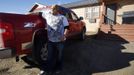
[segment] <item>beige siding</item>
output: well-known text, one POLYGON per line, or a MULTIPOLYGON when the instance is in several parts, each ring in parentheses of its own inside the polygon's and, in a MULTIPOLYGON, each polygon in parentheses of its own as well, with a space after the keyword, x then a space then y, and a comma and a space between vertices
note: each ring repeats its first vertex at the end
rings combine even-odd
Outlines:
POLYGON ((134 11, 134 0, 129 0, 125 1, 127 0, 123 0, 118 3, 117 17, 117 21, 116 19, 117 23, 122 24, 122 18, 123 12, 132 11, 134 11))
POLYGON ((86 28, 87 28, 88 35, 93 35, 98 33, 99 23, 100 19, 98 18, 96 21, 96 23, 90 23, 88 19, 85 18, 85 8, 87 7, 81 7, 83 8, 78 8, 72 9, 78 16, 79 18, 81 16, 85 19, 83 20, 86 24, 86 28))

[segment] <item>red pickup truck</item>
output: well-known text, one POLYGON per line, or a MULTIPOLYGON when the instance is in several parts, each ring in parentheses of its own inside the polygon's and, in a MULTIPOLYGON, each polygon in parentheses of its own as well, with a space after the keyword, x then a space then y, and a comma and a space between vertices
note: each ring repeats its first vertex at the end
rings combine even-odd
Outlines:
MULTIPOLYGON (((46 20, 41 17, 37 15, 26 14, 26 15, 19 14, 5 13, 0 13, 0 58, 4 58, 14 56, 18 59, 18 56, 24 54, 30 54, 32 53, 33 55, 37 60, 40 59, 45 58, 45 54, 46 52, 42 49, 46 49, 45 46, 46 46, 47 38, 47 30, 45 29, 46 25, 46 20), (44 54, 44 56, 41 55, 44 54)), ((76 14, 72 11, 69 9, 59 6, 60 8, 60 13, 66 16, 69 22, 69 30, 67 39, 76 38, 78 38, 82 40, 85 38, 85 34, 86 30, 85 23, 81 21, 82 19, 82 17, 78 18, 76 14)), ((44 60, 46 59, 42 59, 44 60)))

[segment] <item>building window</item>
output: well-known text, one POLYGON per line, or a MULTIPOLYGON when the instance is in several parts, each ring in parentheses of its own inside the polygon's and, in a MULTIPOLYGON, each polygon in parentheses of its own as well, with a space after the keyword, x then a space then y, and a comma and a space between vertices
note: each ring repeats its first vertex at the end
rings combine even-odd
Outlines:
POLYGON ((85 18, 88 19, 94 19, 99 18, 99 16, 100 6, 91 6, 93 7, 89 7, 85 8, 85 18))
POLYGON ((126 11, 128 12, 124 12, 122 18, 123 22, 121 23, 126 24, 134 24, 134 11, 126 11))

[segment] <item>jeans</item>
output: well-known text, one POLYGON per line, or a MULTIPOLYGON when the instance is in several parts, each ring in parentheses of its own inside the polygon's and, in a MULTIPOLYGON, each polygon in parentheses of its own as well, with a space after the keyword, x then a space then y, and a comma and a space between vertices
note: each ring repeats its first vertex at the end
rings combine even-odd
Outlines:
POLYGON ((47 44, 48 51, 47 62, 46 66, 44 70, 49 72, 57 70, 61 70, 63 65, 63 53, 64 43, 62 42, 54 42, 48 41, 48 46, 47 44))

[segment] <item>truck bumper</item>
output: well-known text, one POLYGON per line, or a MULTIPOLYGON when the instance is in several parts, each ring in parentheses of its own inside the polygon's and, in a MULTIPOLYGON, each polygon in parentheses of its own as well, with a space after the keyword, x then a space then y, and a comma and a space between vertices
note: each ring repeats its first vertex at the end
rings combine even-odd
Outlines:
POLYGON ((2 59, 12 57, 12 49, 6 48, 0 48, 0 59, 2 59))

